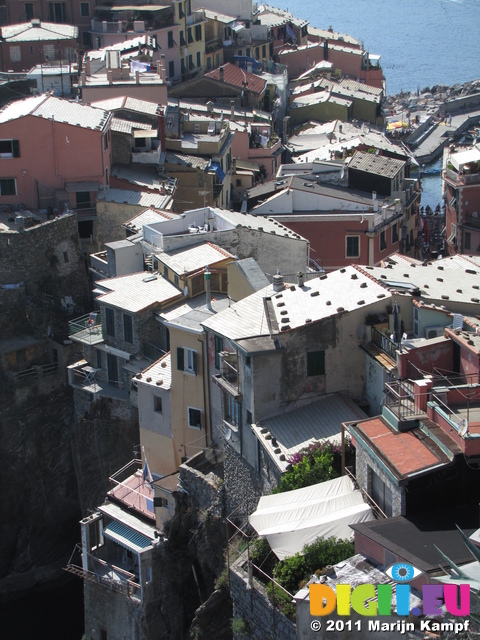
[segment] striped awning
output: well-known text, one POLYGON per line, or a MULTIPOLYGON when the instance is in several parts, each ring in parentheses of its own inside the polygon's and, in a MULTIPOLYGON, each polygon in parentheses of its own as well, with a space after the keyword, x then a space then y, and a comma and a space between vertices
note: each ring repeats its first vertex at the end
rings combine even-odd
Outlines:
POLYGON ((111 521, 104 530, 104 536, 116 542, 127 549, 131 551, 139 552, 151 545, 151 540, 144 535, 132 529, 126 525, 118 521, 111 521))

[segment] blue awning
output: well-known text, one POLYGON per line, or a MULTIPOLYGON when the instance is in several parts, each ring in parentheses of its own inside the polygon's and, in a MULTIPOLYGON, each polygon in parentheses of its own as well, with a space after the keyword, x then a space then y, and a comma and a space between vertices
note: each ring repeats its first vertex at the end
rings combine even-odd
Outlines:
POLYGON ((215 162, 211 162, 209 166, 208 165, 208 170, 212 170, 215 171, 220 182, 222 184, 226 174, 224 172, 220 164, 220 163, 215 162))
POLYGON ((127 549, 132 551, 139 552, 151 545, 151 540, 144 535, 132 529, 126 525, 118 521, 111 521, 104 530, 104 536, 116 542, 127 549))

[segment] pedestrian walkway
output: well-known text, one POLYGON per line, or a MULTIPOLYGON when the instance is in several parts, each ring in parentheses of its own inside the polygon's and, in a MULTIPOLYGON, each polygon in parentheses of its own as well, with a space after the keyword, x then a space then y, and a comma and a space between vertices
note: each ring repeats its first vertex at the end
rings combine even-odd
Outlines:
POLYGON ((443 121, 434 124, 421 141, 414 151, 415 156, 419 164, 427 164, 435 160, 440 156, 444 146, 456 136, 466 130, 472 125, 480 121, 480 109, 476 109, 465 113, 465 112, 449 115, 443 121))

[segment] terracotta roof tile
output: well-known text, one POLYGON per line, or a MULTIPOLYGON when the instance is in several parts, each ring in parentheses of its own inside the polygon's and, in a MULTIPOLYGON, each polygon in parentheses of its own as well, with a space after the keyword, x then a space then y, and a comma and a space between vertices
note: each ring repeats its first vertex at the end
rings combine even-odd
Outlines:
POLYGON ((205 76, 216 80, 220 80, 220 68, 223 68, 223 74, 224 82, 237 87, 242 88, 245 82, 248 90, 253 93, 260 94, 264 92, 266 85, 266 81, 260 77, 247 71, 243 71, 242 69, 231 63, 226 63, 221 67, 213 70, 205 74, 205 76))

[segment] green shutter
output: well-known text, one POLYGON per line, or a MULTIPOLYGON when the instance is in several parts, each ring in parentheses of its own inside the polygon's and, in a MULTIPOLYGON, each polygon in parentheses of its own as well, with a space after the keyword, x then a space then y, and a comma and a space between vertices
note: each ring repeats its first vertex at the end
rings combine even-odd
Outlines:
POLYGON ((183 371, 184 369, 184 349, 182 348, 177 348, 177 369, 183 371))
POLYGON ((194 350, 193 355, 193 367, 195 375, 197 375, 197 354, 194 350))
POLYGON ((20 157, 20 153, 19 142, 18 140, 12 140, 12 151, 13 157, 20 157))

